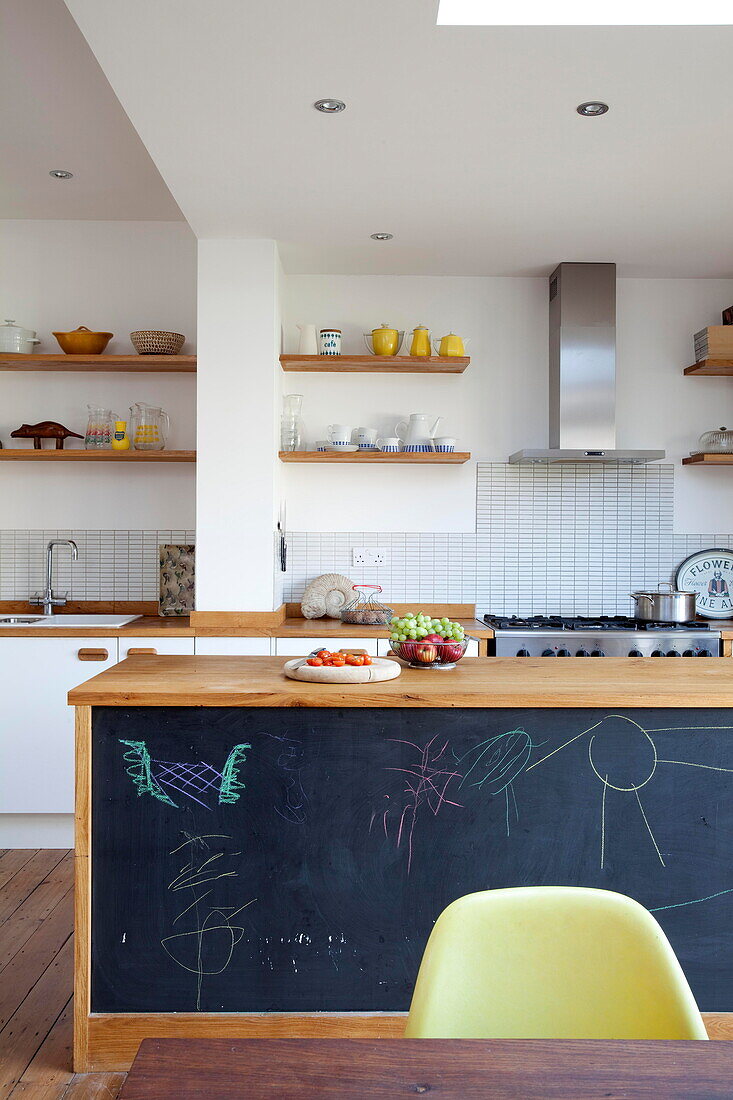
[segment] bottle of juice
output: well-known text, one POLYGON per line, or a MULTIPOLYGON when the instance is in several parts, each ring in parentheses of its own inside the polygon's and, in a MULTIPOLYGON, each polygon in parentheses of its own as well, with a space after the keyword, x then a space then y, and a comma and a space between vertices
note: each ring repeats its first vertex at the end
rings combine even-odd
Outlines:
POLYGON ((112 450, 125 451, 130 448, 130 440, 127 431, 127 422, 124 420, 116 420, 115 427, 111 443, 112 450))

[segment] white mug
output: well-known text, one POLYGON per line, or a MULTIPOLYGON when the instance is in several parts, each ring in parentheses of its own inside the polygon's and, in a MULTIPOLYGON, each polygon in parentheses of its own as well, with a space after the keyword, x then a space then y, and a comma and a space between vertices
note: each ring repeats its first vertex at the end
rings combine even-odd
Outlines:
POLYGON ((455 451, 457 441, 455 437, 435 437, 433 440, 435 451, 441 453, 451 453, 455 451))
POLYGON ((315 445, 316 451, 322 452, 326 451, 327 447, 328 440, 318 440, 315 445))
POLYGON ((400 451, 401 442, 398 437, 387 437, 383 438, 377 439, 376 444, 379 449, 383 452, 392 453, 400 451))
POLYGON ((333 443, 351 444, 351 439, 354 427, 340 424, 334 424, 327 427, 327 433, 329 441, 333 443))
POLYGON ((377 429, 362 427, 355 428, 353 439, 354 443, 358 444, 360 449, 371 449, 375 447, 377 436, 377 429))

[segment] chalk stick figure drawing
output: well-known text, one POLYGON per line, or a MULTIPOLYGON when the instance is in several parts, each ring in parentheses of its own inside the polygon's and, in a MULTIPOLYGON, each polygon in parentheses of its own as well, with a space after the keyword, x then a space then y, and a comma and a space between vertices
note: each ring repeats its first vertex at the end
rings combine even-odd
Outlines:
POLYGON ((151 758, 145 741, 136 741, 120 739, 120 743, 128 747, 123 756, 126 765, 126 771, 136 786, 139 796, 148 795, 174 808, 179 808, 179 802, 175 802, 169 791, 175 792, 177 797, 183 796, 208 809, 212 809, 212 804, 229 804, 237 802, 245 786, 239 777, 240 770, 247 758, 247 751, 252 745, 245 743, 237 744, 230 751, 221 772, 206 761, 188 762, 175 762, 151 758))
POLYGON ((523 729, 515 729, 486 739, 459 756, 450 746, 449 739, 442 743, 437 734, 423 746, 404 740, 392 739, 395 743, 406 745, 415 751, 415 759, 405 767, 390 767, 386 769, 404 776, 404 790, 393 801, 388 793, 384 797, 388 805, 379 812, 372 812, 369 831, 380 816, 385 837, 389 839, 391 825, 397 849, 404 844, 407 855, 407 872, 410 873, 414 854, 415 829, 421 812, 429 811, 436 817, 445 805, 463 809, 471 791, 482 791, 492 796, 504 795, 505 807, 506 836, 510 836, 510 795, 515 817, 519 821, 519 812, 513 783, 525 769, 535 743, 523 729), (461 802, 455 801, 458 791, 463 791, 461 802))
POLYGON ((167 886, 169 892, 191 891, 193 898, 172 921, 174 927, 185 915, 191 927, 184 931, 179 930, 161 939, 161 946, 177 965, 196 976, 196 1008, 200 1011, 203 977, 221 974, 230 964, 236 947, 245 932, 244 926, 232 923, 237 916, 258 899, 252 899, 240 907, 219 905, 207 900, 215 890, 214 885, 202 892, 202 886, 240 877, 236 870, 228 869, 225 861, 240 854, 239 852, 211 851, 211 842, 232 839, 224 834, 193 835, 183 831, 184 840, 170 855, 186 850, 187 860, 167 886))
POLYGON ((684 760, 661 758, 653 736, 690 729, 732 729, 733 727, 678 727, 647 729, 629 717, 614 714, 608 715, 527 766, 526 771, 531 771, 582 738, 588 738, 587 751, 590 768, 602 786, 600 813, 600 868, 604 868, 607 842, 606 825, 606 807, 607 791, 612 790, 626 794, 637 808, 657 857, 662 866, 667 865, 645 810, 640 793, 653 781, 660 766, 665 765, 698 768, 716 772, 733 773, 733 769, 684 760))

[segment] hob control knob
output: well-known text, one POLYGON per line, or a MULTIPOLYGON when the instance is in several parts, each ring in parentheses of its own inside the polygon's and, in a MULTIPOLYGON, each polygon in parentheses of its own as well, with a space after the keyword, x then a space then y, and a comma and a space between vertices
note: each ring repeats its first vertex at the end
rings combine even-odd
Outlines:
POLYGON ((542 653, 542 657, 552 657, 556 656, 555 650, 550 648, 546 648, 542 653))
POLYGON ((517 651, 516 657, 530 657, 529 649, 523 648, 517 651))
POLYGON ((579 657, 587 657, 590 655, 586 649, 585 648, 581 648, 581 649, 577 651, 576 656, 579 657))
POLYGON ((680 653, 676 650, 672 650, 667 652, 666 656, 669 657, 679 657, 680 653))
POLYGON ((695 650, 689 649, 688 649, 683 652, 683 656, 688 657, 694 657, 698 655, 695 650))
POLYGON ((661 650, 655 649, 657 650, 652 651, 651 656, 654 657, 660 657, 664 656, 663 652, 661 650))
POLYGON ((596 649, 592 651, 591 656, 594 657, 603 657, 605 656, 605 652, 600 649, 596 649))
POLYGON ((699 651, 698 656, 703 657, 709 657, 714 656, 710 649, 704 649, 699 651))
POLYGON ((633 649, 629 652, 628 656, 633 657, 639 657, 643 656, 642 652, 638 649, 633 649))
POLYGON ((571 656, 570 651, 566 648, 561 648, 557 653, 557 657, 567 657, 571 656))

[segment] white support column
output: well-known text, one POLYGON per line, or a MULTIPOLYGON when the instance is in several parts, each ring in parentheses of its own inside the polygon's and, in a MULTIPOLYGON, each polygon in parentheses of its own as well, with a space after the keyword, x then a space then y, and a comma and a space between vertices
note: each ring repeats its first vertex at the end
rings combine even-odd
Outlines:
POLYGON ((279 299, 280 264, 276 243, 271 240, 208 240, 199 240, 198 279, 197 516, 196 604, 198 612, 272 611, 274 604, 273 561, 273 535, 278 505, 279 468, 277 456, 280 389, 277 371, 281 335, 279 299))

